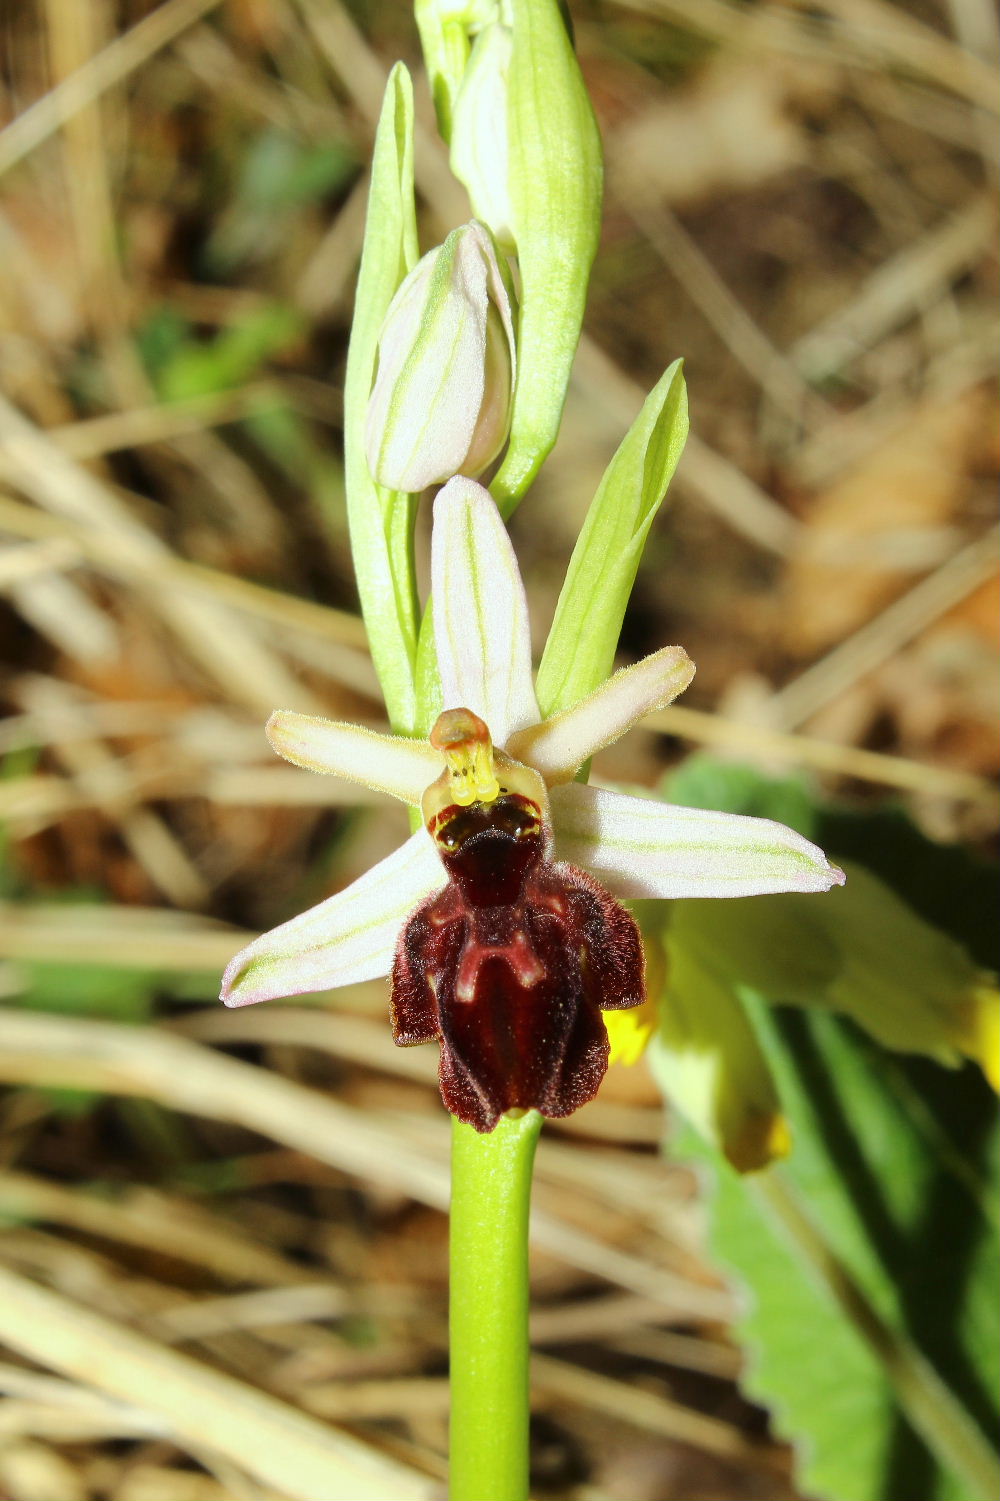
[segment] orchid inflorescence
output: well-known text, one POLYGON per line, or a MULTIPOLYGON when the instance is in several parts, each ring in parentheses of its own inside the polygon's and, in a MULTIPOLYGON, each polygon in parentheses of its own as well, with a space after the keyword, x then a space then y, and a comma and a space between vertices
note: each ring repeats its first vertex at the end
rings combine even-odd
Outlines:
POLYGON ((528 1494, 528 1229, 532 1155, 543 1117, 564 1117, 595 1097, 610 1062, 647 1055, 663 1092, 740 1173, 763 1170, 790 1150, 792 1139, 761 1016, 766 1001, 846 1014, 885 1046, 954 1063, 971 1056, 996 1073, 996 981, 865 871, 852 867, 848 886, 819 903, 808 896, 844 885, 845 876, 807 836, 815 823, 789 810, 804 832, 719 806, 717 782, 703 809, 588 782, 591 758, 686 690, 696 669, 679 645, 614 670, 621 629, 647 538, 685 445, 688 411, 680 359, 663 372, 606 467, 577 537, 535 676, 527 601, 507 526, 556 441, 600 232, 602 167, 599 132, 575 55, 563 0, 415 0, 415 15, 440 134, 476 216, 421 257, 414 182, 415 113, 410 75, 400 63, 389 73, 378 127, 344 388, 344 484, 354 572, 371 654, 392 732, 279 709, 266 725, 271 747, 296 766, 357 782, 408 805, 411 836, 355 882, 248 944, 226 968, 221 998, 232 1007, 390 976, 389 1009, 396 1044, 438 1043, 441 1098, 453 1117, 450 1222, 450 1501, 525 1501, 528 1494), (417 515, 432 504, 430 600, 417 589, 417 515))

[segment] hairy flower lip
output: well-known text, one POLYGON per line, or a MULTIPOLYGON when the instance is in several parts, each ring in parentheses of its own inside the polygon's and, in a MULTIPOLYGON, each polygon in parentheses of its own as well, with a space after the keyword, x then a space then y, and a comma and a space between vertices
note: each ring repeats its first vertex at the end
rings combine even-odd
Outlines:
MULTIPOLYGON (((615 675, 587 698, 549 721, 542 721, 534 694, 527 606, 512 547, 490 494, 473 481, 457 476, 435 500, 432 564, 434 620, 444 705, 466 708, 486 722, 497 746, 518 748, 549 789, 543 816, 552 820, 556 858, 594 872, 613 895, 730 897, 783 890, 820 891, 845 879, 813 843, 783 826, 754 818, 680 808, 571 781, 577 767, 655 707, 666 705, 686 684, 694 670, 681 648, 668 648, 615 675)), ((222 997, 229 1006, 338 986, 388 973, 404 921, 418 904, 444 885, 445 876, 431 840, 422 827, 395 852, 349 887, 248 945, 227 968, 222 997)), ((268 735, 276 750, 294 763, 366 783, 415 807, 443 764, 428 743, 281 711, 269 721, 268 735)))

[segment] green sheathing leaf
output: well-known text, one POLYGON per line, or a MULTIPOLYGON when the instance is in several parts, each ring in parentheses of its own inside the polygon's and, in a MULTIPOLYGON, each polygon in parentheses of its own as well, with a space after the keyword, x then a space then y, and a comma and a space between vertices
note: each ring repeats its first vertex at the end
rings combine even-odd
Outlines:
POLYGON ((711 1247, 744 1296, 745 1313, 737 1321, 735 1332, 747 1351, 748 1370, 741 1384, 748 1394, 772 1411, 774 1430, 797 1445, 799 1485, 820 1501, 890 1501, 880 1489, 894 1416, 892 1394, 879 1362, 801 1260, 795 1246, 760 1203, 751 1178, 741 1178, 705 1142, 688 1131, 676 1146, 678 1154, 708 1166, 715 1186, 711 1198, 711 1247))
POLYGON ((517 378, 508 451, 491 489, 504 516, 510 515, 555 442, 584 312, 589 275, 600 233, 603 170, 600 134, 560 8, 556 0, 509 0, 512 49, 508 83, 509 193, 521 280, 517 378))
MULTIPOLYGON (((776 1012, 747 996, 793 1129, 794 1150, 786 1163, 755 1181, 718 1164, 712 1235, 713 1250, 747 1288, 750 1303, 738 1331, 750 1350, 746 1389, 773 1411, 777 1430, 798 1445, 801 1484, 810 1495, 840 1501, 991 1501, 999 1471, 988 1447, 995 1409, 1000 1321, 996 1231, 988 1206, 989 1155, 996 1152, 994 1110, 988 1089, 971 1069, 959 1076, 886 1054, 835 1017, 776 1012), (825 1257, 845 1275, 861 1303, 861 1315, 853 1319, 820 1271, 825 1257), (921 1107, 929 1084, 937 1096, 933 1113, 921 1107), (810 1235, 795 1235, 797 1220, 810 1226, 810 1235)), ((683 1145, 702 1160, 720 1161, 710 1149, 689 1137, 683 1145)))
POLYGON ((729 903, 676 903, 668 935, 729 977, 754 1024, 792 1129, 793 1150, 786 1162, 757 1177, 739 1178, 705 1142, 686 1135, 683 1150, 714 1169, 713 1248, 749 1294, 739 1331, 750 1352, 746 1389, 772 1410, 777 1430, 797 1444, 802 1490, 822 1501, 992 1501, 1000 1491, 1000 1466, 993 1448, 1000 1362, 1000 1296, 995 1188, 999 1152, 995 1097, 975 1068, 945 1069, 924 1058, 888 1051, 827 1007, 888 1004, 879 992, 909 972, 913 983, 914 1033, 898 1045, 926 1045, 915 1033, 923 997, 962 988, 977 966, 964 958, 951 986, 958 938, 980 963, 989 962, 996 937, 994 871, 926 839, 898 813, 843 814, 820 803, 802 778, 769 779, 750 769, 698 756, 668 781, 671 800, 782 819, 823 844, 835 858, 867 859, 899 894, 856 867, 853 888, 874 906, 908 903, 907 929, 897 930, 898 910, 887 906, 884 953, 875 954, 872 917, 837 905, 837 893, 806 898, 764 897, 729 903))
POLYGON ((680 360, 668 368, 650 395, 605 472, 573 551, 539 669, 536 688, 540 708, 546 717, 560 711, 586 695, 610 675, 622 622, 650 528, 679 460, 688 429, 687 402, 680 360))
POLYGON ((364 447, 365 416, 375 368, 378 334, 393 294, 418 257, 413 184, 413 119, 412 86, 406 68, 398 64, 389 76, 374 148, 370 195, 345 382, 345 476, 351 545, 360 599, 374 663, 384 694, 390 720, 396 731, 413 731, 415 718, 414 663, 419 625, 419 608, 413 571, 412 540, 416 498, 379 487, 369 474, 364 447))

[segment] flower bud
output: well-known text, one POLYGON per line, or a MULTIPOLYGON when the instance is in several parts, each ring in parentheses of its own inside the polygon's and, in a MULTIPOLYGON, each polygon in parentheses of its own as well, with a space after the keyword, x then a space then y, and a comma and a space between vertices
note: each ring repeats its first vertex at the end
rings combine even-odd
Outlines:
POLYGON ((488 26, 475 40, 454 103, 450 159, 451 169, 468 190, 475 215, 486 223, 501 244, 512 249, 514 245, 514 216, 509 193, 508 85, 512 48, 512 31, 500 22, 488 26))
POLYGON ((515 346, 511 302, 497 250, 488 229, 475 220, 451 233, 444 244, 424 257, 400 286, 391 303, 379 336, 379 364, 366 419, 365 450, 372 477, 383 487, 414 493, 459 473, 474 478, 498 455, 508 436, 515 369, 515 346))
POLYGON ((555 442, 582 322, 589 272, 598 244, 601 217, 602 157, 599 131, 576 57, 563 0, 415 0, 415 13, 442 138, 451 146, 451 167, 469 190, 474 209, 507 251, 515 247, 519 271, 518 372, 507 452, 491 486, 505 517, 516 507, 555 442))

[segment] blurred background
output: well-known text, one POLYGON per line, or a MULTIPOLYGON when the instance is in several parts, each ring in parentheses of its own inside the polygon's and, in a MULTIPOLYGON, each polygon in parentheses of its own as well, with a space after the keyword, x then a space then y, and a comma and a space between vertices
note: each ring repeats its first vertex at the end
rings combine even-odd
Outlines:
MULTIPOLYGON (((388 66, 402 56, 418 77, 418 184, 424 249, 469 215, 436 137, 409 6, 333 0, 0 0, 0 696, 0 810, 4 824, 0 927, 0 1391, 0 1496, 16 1501, 310 1501, 441 1494, 445 1447, 447 1135, 431 1049, 393 1049, 382 982, 299 1003, 225 1014, 215 1003, 219 971, 244 940, 346 884, 399 842, 404 815, 368 793, 274 763, 261 729, 274 706, 379 724, 380 702, 356 609, 343 499, 341 389, 373 131, 388 66)), ((558 450, 512 524, 541 646, 587 502, 647 389, 677 355, 686 359, 693 437, 649 545, 622 641, 622 660, 680 641, 699 666, 685 701, 599 759, 601 775, 649 787, 700 747, 809 784, 863 812, 903 810, 920 835, 988 852, 996 833, 997 421, 997 20, 990 0, 823 0, 811 5, 723 0, 573 3, 578 53, 606 141, 605 231, 558 450)), ((700 1179, 658 1147, 672 1123, 646 1067, 612 1070, 597 1102, 545 1133, 536 1188, 536 1494, 644 1501, 794 1498, 790 1451, 736 1386, 744 1361, 733 1294, 706 1248, 700 1179)))

